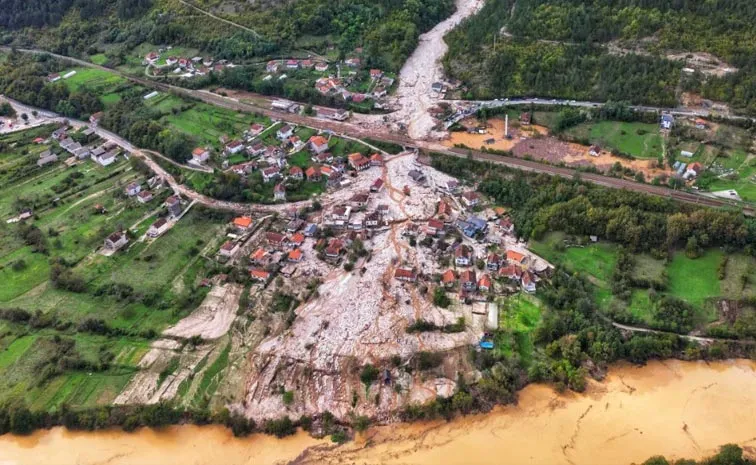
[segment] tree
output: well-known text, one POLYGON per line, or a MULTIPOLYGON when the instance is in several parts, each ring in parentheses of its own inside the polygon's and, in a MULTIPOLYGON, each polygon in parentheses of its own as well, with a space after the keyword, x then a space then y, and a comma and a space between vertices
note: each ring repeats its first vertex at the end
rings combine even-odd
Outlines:
POLYGON ((433 304, 439 307, 444 308, 448 308, 451 303, 451 301, 444 290, 440 287, 435 287, 433 295, 433 304))
POLYGON ((379 370, 371 364, 366 364, 362 369, 360 376, 360 380, 367 388, 374 382, 378 379, 379 374, 379 370))

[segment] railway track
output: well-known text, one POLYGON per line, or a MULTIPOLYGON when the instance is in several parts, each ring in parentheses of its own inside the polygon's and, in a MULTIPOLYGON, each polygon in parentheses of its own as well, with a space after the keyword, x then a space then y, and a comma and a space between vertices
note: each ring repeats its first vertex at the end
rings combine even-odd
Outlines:
MULTIPOLYGON (((708 197, 700 194, 688 192, 580 171, 570 168, 553 166, 534 161, 471 150, 445 147, 437 143, 412 139, 406 136, 386 131, 367 130, 352 124, 327 120, 265 108, 202 90, 192 90, 152 80, 129 75, 116 70, 74 58, 35 49, 18 49, 21 53, 46 54, 74 64, 97 69, 117 75, 139 85, 156 90, 170 93, 216 106, 237 111, 260 114, 273 119, 281 120, 320 130, 330 131, 358 138, 366 138, 398 144, 404 147, 420 149, 457 157, 471 157, 476 160, 500 164, 511 168, 572 178, 579 175, 583 180, 606 187, 631 190, 692 204, 718 208, 734 208, 742 210, 748 216, 754 216, 754 207, 733 201, 708 197)), ((0 47, 0 50, 9 50, 9 47, 0 47)))

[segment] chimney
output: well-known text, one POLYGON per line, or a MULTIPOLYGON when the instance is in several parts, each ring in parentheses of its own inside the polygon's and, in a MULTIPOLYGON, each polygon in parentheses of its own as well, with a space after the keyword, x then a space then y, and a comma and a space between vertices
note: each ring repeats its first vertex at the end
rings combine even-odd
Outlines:
POLYGON ((504 134, 507 139, 509 137, 508 130, 508 114, 506 114, 505 117, 505 134, 504 134))

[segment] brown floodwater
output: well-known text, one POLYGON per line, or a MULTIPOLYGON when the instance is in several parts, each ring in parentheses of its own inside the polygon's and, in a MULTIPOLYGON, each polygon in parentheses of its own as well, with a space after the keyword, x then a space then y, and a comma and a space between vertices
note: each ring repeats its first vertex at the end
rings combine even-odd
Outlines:
POLYGON ((258 465, 291 463, 314 464, 472 464, 617 465, 639 463, 653 455, 699 458, 714 454, 720 445, 731 442, 742 445, 750 456, 756 454, 756 361, 736 360, 715 363, 670 361, 650 363, 643 367, 624 365, 613 367, 605 382, 591 383, 586 394, 558 394, 544 385, 531 385, 520 393, 518 405, 499 408, 490 413, 465 417, 451 422, 396 425, 374 428, 354 442, 336 448, 327 441, 313 439, 303 433, 282 440, 260 435, 238 440, 222 427, 177 426, 158 431, 143 429, 131 434, 114 431, 89 433, 71 432, 58 428, 24 437, 0 436, 0 465, 22 464, 91 465, 99 464, 122 465, 178 464, 187 465, 258 465))

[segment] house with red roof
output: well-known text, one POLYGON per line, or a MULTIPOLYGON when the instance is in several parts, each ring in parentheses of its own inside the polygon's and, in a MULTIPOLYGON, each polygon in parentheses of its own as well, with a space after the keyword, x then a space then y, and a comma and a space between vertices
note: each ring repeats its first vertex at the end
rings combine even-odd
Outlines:
POLYGON ((209 159, 210 155, 210 151, 207 149, 202 147, 198 147, 193 150, 192 155, 192 159, 195 163, 200 164, 205 162, 209 159))
POLYGON ((490 253, 487 258, 486 262, 486 266, 487 270, 492 271, 498 271, 501 265, 501 258, 498 254, 494 253, 490 253))
POLYGON ((267 282, 270 279, 271 273, 267 271, 260 269, 254 269, 250 270, 250 275, 252 279, 263 282, 267 282))
POLYGON ((353 153, 348 156, 348 162, 351 167, 358 171, 364 170, 370 167, 370 161, 366 158, 360 153, 353 153))
POLYGON ((315 135, 309 138, 309 145, 314 154, 318 155, 328 151, 329 146, 328 141, 325 137, 319 135, 315 135))
POLYGON ((395 279, 406 282, 415 282, 417 278, 416 274, 410 269, 397 268, 394 275, 395 279))
POLYGON ((301 246, 304 243, 305 239, 305 235, 299 232, 297 232, 292 235, 289 242, 293 245, 297 247, 301 246))
POLYGON ((462 194, 462 200, 464 204, 468 207, 473 207, 477 206, 480 202, 480 197, 478 193, 473 191, 469 191, 462 194))
POLYGON ((221 247, 219 252, 221 256, 229 257, 233 256, 237 252, 239 248, 239 244, 231 241, 226 241, 221 247))
POLYGON ((371 154, 370 161, 371 166, 382 166, 384 163, 384 159, 382 155, 378 153, 376 153, 372 155, 371 154))
POLYGON ((287 245, 288 242, 285 235, 275 232, 266 232, 266 240, 268 244, 274 247, 281 247, 287 245))
POLYGON ((371 186, 370 189, 371 192, 379 192, 383 189, 384 185, 384 181, 380 178, 377 178, 371 186))
POLYGON ((536 285, 534 276, 528 271, 527 271, 522 274, 521 284, 522 288, 525 292, 532 293, 536 292, 536 285))
POLYGON ((455 264, 458 266, 470 266, 472 259, 472 251, 469 246, 464 244, 460 244, 456 249, 454 253, 455 257, 455 264))
POLYGON ((477 283, 476 274, 474 270, 466 270, 461 273, 459 278, 460 288, 465 291, 474 291, 477 287, 477 283))
POLYGON ((300 180, 304 179, 304 173, 301 167, 297 166, 292 166, 289 170, 289 174, 292 178, 300 180))
POLYGON ((263 170, 262 171, 263 181, 267 183, 272 181, 278 177, 280 176, 280 171, 278 167, 272 166, 274 167, 269 167, 263 170))
POLYGON ((499 271, 499 277, 508 279, 513 281, 517 281, 519 282, 522 276, 522 269, 516 265, 511 264, 500 268, 499 271))
POLYGON ((277 183, 274 187, 274 200, 277 201, 286 201, 286 189, 284 184, 282 183, 277 183))
POLYGON ((514 264, 524 264, 527 258, 524 254, 511 250, 507 250, 506 257, 508 262, 514 264))
POLYGON ((250 261, 255 264, 265 264, 268 254, 263 248, 258 248, 254 253, 250 255, 250 261))
POLYGON ((225 145, 225 153, 228 154, 236 154, 244 150, 244 146, 241 140, 234 140, 225 145))
POLYGON ((303 253, 301 249, 297 248, 289 252, 288 257, 288 261, 291 262, 297 263, 301 261, 303 257, 303 253))
POLYGON ((316 166, 310 166, 306 171, 305 173, 308 181, 312 181, 315 182, 320 181, 321 177, 321 172, 320 167, 316 166))
POLYGON ((492 290, 492 281, 489 275, 488 274, 484 274, 480 279, 478 282, 478 289, 483 292, 488 292, 486 291, 492 290))
POLYGON ((448 288, 453 287, 457 280, 457 276, 453 269, 449 269, 441 275, 441 282, 444 287, 448 288))

